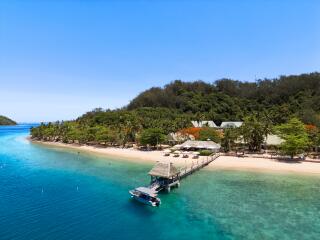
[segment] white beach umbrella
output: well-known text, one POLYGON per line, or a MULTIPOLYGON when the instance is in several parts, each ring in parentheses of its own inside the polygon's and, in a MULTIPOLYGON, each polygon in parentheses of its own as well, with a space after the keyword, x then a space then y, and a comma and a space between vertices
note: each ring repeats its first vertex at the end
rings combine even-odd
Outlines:
POLYGON ((193 155, 200 155, 200 153, 198 152, 193 152, 193 155))
POLYGON ((178 151, 173 152, 176 154, 180 154, 182 152, 178 151))
POLYGON ((176 145, 171 148, 173 149, 180 149, 181 147, 181 145, 176 145))

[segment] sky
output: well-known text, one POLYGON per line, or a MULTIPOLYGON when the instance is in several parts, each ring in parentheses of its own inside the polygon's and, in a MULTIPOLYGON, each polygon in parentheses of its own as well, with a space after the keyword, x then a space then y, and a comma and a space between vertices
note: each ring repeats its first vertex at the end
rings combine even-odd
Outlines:
POLYGON ((107 1, 97 0, 67 0, 36 1, 22 0, 0 0, 0 115, 6 115, 19 122, 34 122, 62 120, 71 120, 97 107, 114 109, 124 106, 139 93, 153 86, 162 86, 177 79, 187 81, 200 80, 211 82, 223 78, 230 78, 243 81, 251 81, 264 78, 275 78, 279 76, 320 71, 320 0, 302 0, 220 0, 203 1, 179 0, 144 0, 111 0, 107 1))

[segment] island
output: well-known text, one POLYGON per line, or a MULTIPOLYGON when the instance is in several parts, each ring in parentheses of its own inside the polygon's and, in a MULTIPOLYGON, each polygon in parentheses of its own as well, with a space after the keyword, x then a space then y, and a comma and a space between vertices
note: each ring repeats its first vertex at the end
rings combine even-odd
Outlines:
POLYGON ((5 116, 1 115, 0 116, 0 125, 16 125, 17 123, 11 119, 5 116))
POLYGON ((266 79, 253 82, 244 82, 228 79, 217 80, 213 83, 207 83, 202 81, 186 82, 177 80, 162 87, 154 87, 141 93, 126 106, 120 109, 112 110, 98 108, 84 114, 75 120, 46 123, 31 129, 31 139, 35 142, 61 146, 75 147, 79 149, 123 157, 157 161, 166 159, 178 164, 193 161, 180 161, 179 157, 192 159, 196 153, 203 158, 212 154, 212 147, 198 147, 202 141, 212 142, 219 145, 219 151, 225 154, 215 162, 215 167, 219 166, 219 161, 223 159, 222 167, 230 167, 241 166, 246 169, 250 168, 259 169, 264 168, 277 170, 285 168, 289 171, 301 171, 305 165, 305 172, 320 173, 320 168, 314 168, 315 163, 309 164, 314 161, 319 162, 320 136, 320 111, 318 103, 320 92, 320 73, 312 73, 290 76, 282 76, 277 79, 266 79), (308 163, 293 165, 279 163, 288 162, 300 162, 307 159, 308 163), (242 159, 253 159, 250 161, 239 161, 239 154, 242 159), (168 151, 163 153, 159 150, 168 151))

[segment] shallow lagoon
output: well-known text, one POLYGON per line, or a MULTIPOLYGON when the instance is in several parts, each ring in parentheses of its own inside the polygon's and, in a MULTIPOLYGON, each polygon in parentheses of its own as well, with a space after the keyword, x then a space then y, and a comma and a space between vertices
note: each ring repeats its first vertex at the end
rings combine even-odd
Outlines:
POLYGON ((136 203, 130 199, 128 191, 134 187, 147 184, 149 180, 147 173, 152 165, 143 165, 125 161, 117 161, 86 154, 34 145, 25 140, 30 126, 0 127, 0 225, 1 239, 155 239, 320 239, 320 177, 233 171, 213 171, 203 170, 183 180, 180 188, 174 190, 169 194, 161 194, 162 205, 158 208, 153 208, 136 203))

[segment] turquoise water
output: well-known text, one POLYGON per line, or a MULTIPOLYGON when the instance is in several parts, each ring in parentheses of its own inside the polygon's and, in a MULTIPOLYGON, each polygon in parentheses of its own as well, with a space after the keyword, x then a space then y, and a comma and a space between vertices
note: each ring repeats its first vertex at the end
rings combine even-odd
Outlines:
POLYGON ((182 181, 181 188, 173 190, 170 194, 161 194, 162 204, 159 208, 153 208, 136 203, 129 198, 128 189, 148 183, 149 179, 146 174, 152 165, 140 165, 124 161, 117 161, 65 150, 44 147, 32 144, 25 140, 28 133, 29 125, 13 127, 0 127, 0 239, 50 239, 80 239, 215 239, 320 239, 320 178, 314 177, 229 171, 209 171, 203 170, 182 181))

